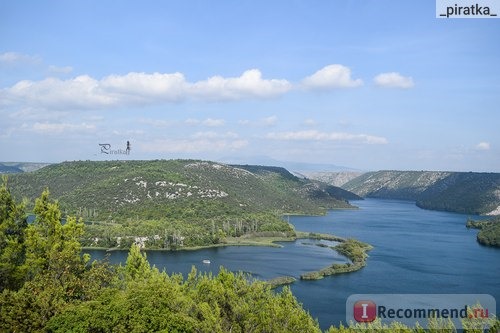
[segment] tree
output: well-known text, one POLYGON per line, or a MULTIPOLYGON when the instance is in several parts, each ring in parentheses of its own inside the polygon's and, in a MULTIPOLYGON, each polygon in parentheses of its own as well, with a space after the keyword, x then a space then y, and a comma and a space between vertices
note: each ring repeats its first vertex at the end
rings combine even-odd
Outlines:
POLYGON ((26 229, 26 260, 25 264, 28 275, 27 280, 33 279, 38 274, 50 272, 53 278, 62 283, 72 275, 79 274, 84 270, 86 264, 90 258, 87 256, 81 256, 81 246, 79 239, 84 233, 83 229, 84 225, 82 221, 78 220, 74 217, 68 217, 64 226, 61 222, 61 213, 58 202, 49 200, 50 193, 47 188, 36 201, 34 211, 36 215, 35 222, 26 229))
POLYGON ((25 248, 24 244, 25 230, 27 226, 27 222, 24 209, 24 204, 16 204, 7 186, 7 177, 3 176, 0 188, 0 292, 5 289, 18 290, 24 281, 24 270, 22 266, 25 258, 25 248))

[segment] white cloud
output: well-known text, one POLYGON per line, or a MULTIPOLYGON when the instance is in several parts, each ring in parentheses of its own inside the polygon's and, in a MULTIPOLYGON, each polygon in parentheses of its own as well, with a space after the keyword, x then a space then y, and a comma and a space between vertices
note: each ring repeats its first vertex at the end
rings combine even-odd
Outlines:
POLYGON ((204 126, 211 127, 219 127, 224 125, 225 124, 225 120, 221 119, 216 119, 208 118, 201 122, 204 126))
POLYGON ((267 80, 263 79, 260 70, 256 69, 246 70, 240 77, 225 78, 220 76, 213 76, 204 81, 197 82, 191 85, 190 90, 192 95, 204 100, 233 100, 245 98, 269 98, 278 96, 287 92, 292 88, 292 84, 286 80, 273 79, 267 80))
POLYGON ((117 98, 102 91, 98 81, 88 76, 84 75, 68 80, 62 80, 55 78, 48 78, 41 81, 21 81, 10 88, 4 89, 0 93, 6 101, 12 104, 18 104, 59 110, 70 109, 84 109, 99 108, 116 105, 119 101, 117 98))
POLYGON ((383 137, 369 135, 363 134, 354 134, 339 132, 322 132, 315 130, 306 130, 302 131, 278 132, 268 133, 267 138, 275 140, 298 141, 335 141, 339 142, 346 141, 362 143, 367 144, 387 144, 388 140, 383 137))
POLYGON ((396 72, 391 72, 387 73, 382 73, 378 75, 374 78, 374 81, 377 86, 391 88, 401 88, 405 89, 412 88, 414 84, 412 77, 406 77, 396 72))
POLYGON ((37 56, 28 55, 15 52, 6 52, 1 54, 0 55, 0 63, 5 64, 27 63, 31 63, 34 64, 39 63, 41 62, 41 58, 37 56))
MULTIPOLYGON (((17 104, 25 106, 33 106, 54 109, 95 109, 122 106, 178 102, 190 99, 209 101, 235 100, 251 98, 261 99, 275 97, 285 93, 291 89, 292 85, 287 80, 269 79, 263 79, 260 70, 253 69, 244 72, 240 77, 226 78, 215 76, 203 81, 192 83, 188 82, 182 73, 165 74, 159 73, 142 73, 132 72, 125 75, 111 75, 98 80, 87 75, 78 76, 74 78, 63 80, 56 78, 49 78, 39 81, 23 80, 11 87, 0 90, 0 96, 3 101, 2 104, 17 104)), ((10 56, 4 56, 7 60, 10 56)))
POLYGON ((488 142, 481 142, 476 145, 476 149, 479 150, 483 151, 490 150, 490 143, 488 142))
POLYGON ((311 89, 321 89, 348 88, 361 86, 364 82, 360 79, 351 79, 351 71, 348 67, 338 64, 333 64, 325 67, 316 72, 312 75, 305 78, 302 83, 306 88, 311 89))
POLYGON ((153 101, 160 102, 160 101, 175 102, 185 99, 186 90, 188 85, 183 74, 177 72, 172 74, 166 74, 156 73, 150 74, 132 72, 122 76, 118 75, 111 75, 99 81, 99 88, 106 94, 112 96, 116 96, 117 100, 127 102, 149 103, 153 101))
POLYGON ((97 128, 92 124, 82 123, 78 124, 66 123, 55 123, 43 122, 45 123, 36 122, 32 127, 33 131, 44 134, 59 134, 63 132, 70 132, 93 131, 97 128))

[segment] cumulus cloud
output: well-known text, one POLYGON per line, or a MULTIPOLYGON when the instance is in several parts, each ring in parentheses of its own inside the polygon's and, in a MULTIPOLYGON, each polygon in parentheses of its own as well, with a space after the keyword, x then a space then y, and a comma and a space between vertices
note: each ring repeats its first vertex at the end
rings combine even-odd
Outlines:
MULTIPOLYGON (((243 72, 240 76, 234 77, 213 76, 201 81, 189 82, 182 73, 152 73, 132 72, 122 75, 111 75, 98 79, 85 74, 68 79, 48 78, 37 81, 26 80, 20 81, 12 86, 0 89, 0 103, 2 107, 14 106, 22 108, 34 107, 38 109, 53 110, 72 110, 99 109, 125 106, 150 105, 181 102, 188 100, 209 102, 214 101, 230 101, 246 99, 267 99, 284 95, 295 87, 324 90, 328 89, 357 87, 363 84, 363 80, 352 78, 350 68, 339 64, 335 64, 324 67, 295 85, 284 79, 265 79, 259 69, 251 69, 243 72)), ((382 73, 374 79, 378 86, 408 88, 414 85, 411 78, 404 77, 397 73, 382 73)), ((16 53, 5 53, 0 55, 0 61, 9 62, 24 58, 16 53)), ((72 71, 72 67, 60 67, 50 66, 49 71, 60 73, 68 73, 72 71)))
POLYGON ((302 82, 303 86, 309 89, 322 89, 322 90, 338 88, 348 88, 357 87, 363 84, 363 81, 360 79, 353 79, 351 76, 351 71, 348 67, 338 64, 332 64, 334 65, 329 65, 319 70, 312 75, 305 78, 302 82))
POLYGON ((54 78, 49 78, 38 81, 23 80, 11 87, 1 89, 0 94, 4 105, 13 104, 31 105, 39 107, 55 109, 95 109, 129 105, 155 104, 169 102, 179 102, 189 99, 207 101, 221 101, 245 99, 251 98, 258 99, 275 97, 284 94, 292 88, 292 84, 285 80, 273 79, 264 79, 260 71, 253 69, 244 72, 241 76, 226 78, 219 76, 215 76, 203 81, 191 83, 187 81, 183 74, 178 72, 170 74, 158 73, 141 73, 133 72, 123 75, 111 75, 98 80, 87 75, 83 75, 65 80, 54 78))
POLYGON ((278 96, 287 92, 292 88, 292 84, 286 80, 273 79, 267 80, 262 78, 262 73, 257 69, 252 69, 244 72, 240 77, 226 78, 219 76, 213 76, 204 81, 200 81, 195 83, 190 86, 190 91, 192 95, 204 100, 233 100, 252 97, 255 98, 268 98, 278 96))
POLYGON ((490 150, 490 143, 488 142, 481 142, 476 145, 476 149, 482 151, 490 150))
POLYGON ((59 134, 63 132, 72 132, 70 133, 78 132, 82 132, 94 131, 96 128, 96 126, 92 124, 82 123, 78 124, 68 123, 51 123, 47 122, 41 123, 42 122, 37 122, 33 124, 32 129, 33 131, 44 134, 59 134))
POLYGON ((119 101, 129 101, 143 103, 147 103, 152 100, 159 101, 176 102, 184 99, 188 84, 183 74, 178 72, 171 74, 152 73, 154 74, 132 72, 125 75, 111 75, 98 82, 99 87, 102 93, 112 96, 119 101))
POLYGON ((374 78, 374 81, 377 86, 391 88, 401 88, 405 89, 412 88, 414 84, 412 77, 407 77, 403 76, 399 73, 395 72, 391 72, 387 73, 382 73, 378 75, 374 78))
POLYGON ((10 88, 0 91, 0 96, 3 96, 5 103, 14 103, 59 110, 64 109, 84 109, 99 108, 116 105, 119 101, 117 97, 103 91, 98 81, 88 76, 84 75, 67 80, 63 80, 55 78, 49 78, 39 81, 31 81, 27 80, 21 81, 10 88))
POLYGON ((277 132, 268 133, 266 137, 269 139, 277 140, 296 141, 335 141, 339 142, 346 141, 362 143, 367 144, 387 144, 388 140, 383 137, 369 135, 363 134, 354 134, 339 132, 322 132, 315 130, 305 130, 303 131, 277 132))

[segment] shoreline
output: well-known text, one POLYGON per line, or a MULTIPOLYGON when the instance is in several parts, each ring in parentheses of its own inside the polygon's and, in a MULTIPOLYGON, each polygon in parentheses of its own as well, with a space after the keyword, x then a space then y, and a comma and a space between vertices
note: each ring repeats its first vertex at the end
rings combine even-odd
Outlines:
MULTIPOLYGON (((279 248, 284 247, 276 242, 292 242, 303 239, 335 241, 341 243, 335 246, 326 246, 331 249, 348 258, 350 262, 342 264, 334 263, 321 269, 300 275, 299 280, 318 280, 328 276, 339 274, 354 272, 366 266, 367 252, 374 248, 370 244, 364 243, 354 239, 347 239, 331 234, 318 233, 301 231, 296 231, 295 237, 285 237, 281 236, 271 237, 248 237, 244 238, 238 237, 231 237, 226 239, 226 243, 222 243, 198 246, 187 247, 179 249, 151 249, 145 248, 140 251, 157 251, 161 252, 182 251, 193 251, 212 248, 231 246, 262 246, 279 248)), ((293 284, 298 279, 288 276, 278 276, 268 280, 263 280, 273 289, 285 285, 293 284)), ((114 248, 90 247, 82 247, 82 251, 89 250, 94 250, 110 252, 119 251, 127 251, 130 249, 114 248)))

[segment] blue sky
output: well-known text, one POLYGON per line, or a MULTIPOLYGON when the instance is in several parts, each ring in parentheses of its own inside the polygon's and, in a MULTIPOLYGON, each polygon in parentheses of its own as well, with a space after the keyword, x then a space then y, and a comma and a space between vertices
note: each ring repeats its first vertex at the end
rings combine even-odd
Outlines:
POLYGON ((110 143, 113 149, 124 149, 127 140, 132 144, 131 155, 112 157, 125 159, 195 158, 257 162, 265 157, 276 160, 343 165, 364 170, 392 169, 415 170, 500 171, 500 64, 500 19, 435 19, 435 1, 403 0, 325 1, 28 1, 0 1, 0 160, 54 162, 69 160, 101 160, 111 157, 100 153, 99 143, 110 143))

